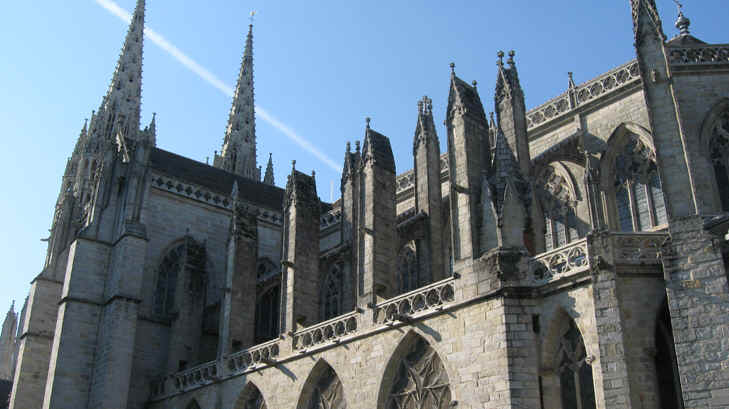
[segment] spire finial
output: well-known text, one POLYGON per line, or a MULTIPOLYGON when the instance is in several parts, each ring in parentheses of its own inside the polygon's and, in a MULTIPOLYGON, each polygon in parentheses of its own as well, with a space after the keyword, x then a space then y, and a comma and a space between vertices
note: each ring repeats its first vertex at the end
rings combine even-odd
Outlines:
POLYGON ((499 66, 503 66, 503 58, 505 54, 504 53, 502 50, 499 50, 497 53, 497 59, 498 57, 497 64, 499 66))
POLYGON ((455 64, 456 63, 452 62, 449 64, 451 71, 451 75, 455 75, 455 64))
POLYGON ((356 153, 358 153, 359 155, 360 151, 360 141, 358 140, 355 141, 355 145, 356 153))
POLYGON ((473 88, 476 89, 477 87, 477 81, 475 80, 473 80, 472 83, 473 88))
POLYGON ((249 24, 249 31, 252 27, 254 22, 254 19, 256 12, 257 11, 253 10, 250 12, 249 19, 250 23, 249 24))
POLYGON ((370 117, 367 117, 365 118, 366 122, 366 128, 369 129, 370 129, 370 125, 371 119, 370 117))
POLYGON ((351 145, 350 141, 347 141, 346 144, 346 152, 349 153, 351 152, 351 145))
POLYGON ((507 64, 512 67, 513 67, 515 63, 514 60, 515 52, 514 50, 510 50, 508 53, 508 57, 507 64))
POLYGON ((292 171, 295 170, 296 160, 292 160, 292 171))
POLYGON ((568 88, 571 89, 575 88, 576 86, 573 79, 573 72, 568 72, 568 88))
POLYGON ((684 36, 689 34, 690 20, 683 14, 682 9, 683 5, 677 0, 672 0, 677 4, 678 16, 675 25, 676 28, 679 29, 680 35, 684 36))

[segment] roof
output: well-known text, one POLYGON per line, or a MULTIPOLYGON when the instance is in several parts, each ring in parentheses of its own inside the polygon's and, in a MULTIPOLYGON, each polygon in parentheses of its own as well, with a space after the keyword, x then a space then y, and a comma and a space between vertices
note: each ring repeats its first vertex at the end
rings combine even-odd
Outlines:
POLYGON ((449 94, 448 109, 447 111, 450 116, 451 108, 454 104, 463 105, 468 113, 471 113, 485 120, 485 116, 484 109, 477 91, 476 88, 468 84, 453 74, 451 84, 451 89, 449 94))
POLYGON ((277 211, 282 209, 284 194, 284 190, 278 187, 258 182, 188 158, 154 147, 150 156, 150 165, 153 169, 172 177, 205 187, 222 195, 230 195, 234 181, 238 181, 239 199, 277 211))
POLYGON ((379 167, 395 172, 395 162, 389 139, 385 136, 369 128, 367 128, 362 156, 366 158, 367 154, 372 156, 379 167))

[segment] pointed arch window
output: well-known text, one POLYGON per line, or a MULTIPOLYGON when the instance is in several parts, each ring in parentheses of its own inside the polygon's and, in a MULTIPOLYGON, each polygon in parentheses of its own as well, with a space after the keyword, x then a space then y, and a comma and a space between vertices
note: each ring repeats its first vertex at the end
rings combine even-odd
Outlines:
POLYGON ((722 112, 712 127, 709 145, 709 154, 713 165, 720 202, 722 211, 729 211, 729 114, 729 109, 722 112))
POLYGON ((414 243, 410 242, 402 248, 398 257, 398 277, 400 293, 405 293, 414 290, 419 287, 419 271, 417 261, 416 248, 414 243))
POLYGON ((263 396, 258 388, 253 384, 249 383, 241 394, 237 401, 234 409, 266 409, 267 407, 263 396))
POLYGON ((568 182, 569 176, 564 166, 559 162, 555 162, 551 165, 545 166, 539 174, 536 185, 537 195, 545 217, 544 221, 545 233, 544 231, 545 250, 548 251, 565 245, 580 238, 578 219, 575 213, 577 202, 576 194, 568 182))
POLYGON ((562 405, 563 409, 595 409, 595 402, 594 387, 592 375, 591 359, 587 356, 585 346, 581 334, 573 321, 571 320, 569 328, 561 338, 558 355, 559 363, 558 367, 562 405))
POLYGON ((158 270, 157 284, 155 294, 155 313, 159 315, 167 315, 173 312, 175 305, 175 297, 177 289, 177 281, 184 264, 185 248, 184 242, 173 248, 166 254, 161 263, 158 270))
POLYGON ((334 370, 330 366, 326 365, 323 371, 319 376, 310 393, 307 404, 303 407, 306 409, 346 409, 347 405, 345 400, 343 387, 339 378, 334 370))
POLYGON ((667 223, 667 218, 661 183, 655 162, 655 153, 641 141, 637 135, 629 134, 627 143, 615 160, 615 200, 617 215, 617 226, 620 231, 646 231, 667 223))
POLYGON ((442 361, 434 349, 422 337, 418 336, 398 366, 394 381, 387 400, 386 409, 445 409, 451 407, 451 394, 448 376, 442 361))
POLYGON ((342 311, 343 283, 343 277, 341 265, 335 264, 326 276, 323 283, 322 300, 322 320, 324 321, 335 317, 341 315, 342 311))
POLYGON ((256 343, 261 343, 278 337, 279 333, 280 292, 280 283, 277 282, 267 289, 258 297, 255 314, 256 315, 255 334, 256 343))

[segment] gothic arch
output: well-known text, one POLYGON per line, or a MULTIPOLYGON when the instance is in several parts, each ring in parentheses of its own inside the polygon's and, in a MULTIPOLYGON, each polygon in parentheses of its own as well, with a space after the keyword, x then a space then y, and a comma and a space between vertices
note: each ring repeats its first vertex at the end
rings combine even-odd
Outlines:
POLYGON ((204 300, 209 290, 207 273, 209 260, 206 255, 205 244, 198 243, 193 237, 188 235, 172 242, 161 254, 155 268, 154 312, 159 315, 167 315, 175 311, 181 300, 181 290, 186 290, 193 295, 197 295, 196 299, 204 300))
MULTIPOLYGON (((556 160, 545 164, 536 169, 536 194, 538 206, 544 219, 544 232, 542 236, 545 252, 564 245, 584 236, 587 229, 580 217, 585 213, 583 206, 583 193, 578 187, 573 171, 564 161, 556 160)), ((582 166, 574 164, 573 166, 582 166)))
POLYGON ((324 359, 320 359, 313 367, 302 389, 296 409, 346 409, 347 405, 342 384, 336 372, 324 359))
POLYGON ((258 387, 253 382, 249 381, 244 387, 237 400, 233 409, 268 409, 263 395, 258 387))
POLYGON ((322 276, 321 284, 320 313, 321 322, 341 315, 344 311, 344 285, 345 275, 342 263, 334 262, 322 276))
POLYGON ((399 342, 386 366, 382 377, 378 394, 377 408, 394 409, 441 409, 450 408, 454 397, 450 384, 450 379, 445 362, 441 359, 441 355, 425 337, 415 330, 410 330, 399 342))
POLYGON ((417 247, 414 241, 409 241, 400 248, 397 258, 397 271, 398 293, 405 293, 414 290, 420 286, 420 276, 417 253, 417 247))
POLYGON ((701 126, 700 136, 702 156, 708 161, 708 166, 714 170, 714 176, 712 184, 713 188, 714 209, 717 211, 729 211, 729 166, 729 98, 723 98, 709 111, 701 126))
POLYGON ((608 140, 607 149, 602 155, 600 162, 600 188, 605 194, 605 203, 607 223, 610 229, 626 231, 645 231, 664 226, 667 222, 667 215, 660 177, 657 166, 655 149, 651 134, 643 127, 630 123, 624 123, 617 127, 608 140))
POLYGON ((542 389, 542 394, 541 398, 545 409, 570 409, 574 408, 595 409, 595 399, 593 373, 594 356, 587 350, 583 337, 583 332, 578 323, 569 313, 559 306, 544 333, 541 349, 540 374, 542 389))

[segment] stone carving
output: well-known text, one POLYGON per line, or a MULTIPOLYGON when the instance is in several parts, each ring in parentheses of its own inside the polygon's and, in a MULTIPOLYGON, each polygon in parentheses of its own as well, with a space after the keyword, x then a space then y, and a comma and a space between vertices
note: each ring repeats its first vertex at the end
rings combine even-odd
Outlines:
POLYGON ((620 89, 633 83, 640 80, 640 74, 637 61, 634 60, 586 83, 582 84, 534 109, 530 110, 527 114, 527 123, 528 129, 534 128, 575 109, 580 106, 604 94, 620 89), (570 103, 570 93, 574 93, 574 104, 570 103))
POLYGON ((639 182, 646 185, 651 183, 651 179, 657 171, 655 153, 652 149, 648 146, 635 134, 628 134, 629 141, 625 144, 622 152, 615 158, 615 166, 616 184, 620 184, 625 182, 634 178, 639 182))
POLYGON ((330 341, 334 342, 338 342, 339 338, 356 332, 358 327, 359 312, 355 311, 306 328, 296 332, 293 337, 293 345, 294 349, 302 349, 326 343, 330 341))
POLYGON ((398 259, 398 279, 400 292, 403 293, 416 289, 419 285, 419 274, 418 263, 416 253, 415 242, 411 242, 402 247, 398 259))
POLYGON ((264 364, 273 362, 276 357, 278 357, 279 353, 278 339, 266 342, 238 352, 230 355, 226 358, 228 369, 235 374, 243 372, 259 364, 264 364))
POLYGON ((564 175, 561 175, 551 164, 543 168, 539 175, 535 184, 538 197, 545 213, 552 214, 566 215, 569 208, 574 208, 577 203, 575 195, 564 175))
POLYGON ((440 358, 434 349, 423 339, 419 337, 401 362, 386 406, 387 409, 443 409, 451 407, 451 394, 448 376, 440 358))
POLYGON ((586 239, 581 239, 568 246, 544 253, 533 260, 530 270, 533 276, 533 279, 539 282, 549 281, 553 278, 560 278, 568 274, 572 274, 588 270, 589 268, 588 248, 586 239))
POLYGON ((670 65, 721 64, 729 64, 729 46, 702 46, 700 47, 671 48, 668 56, 670 65))
POLYGON ((329 366, 315 386, 306 409, 346 409, 346 402, 344 398, 344 394, 341 382, 334 371, 329 366))
POLYGON ((375 318, 376 322, 389 324, 399 320, 408 319, 409 316, 416 313, 442 308, 444 304, 451 302, 455 300, 455 295, 454 278, 451 277, 446 279, 398 296, 384 302, 375 307, 375 318))

